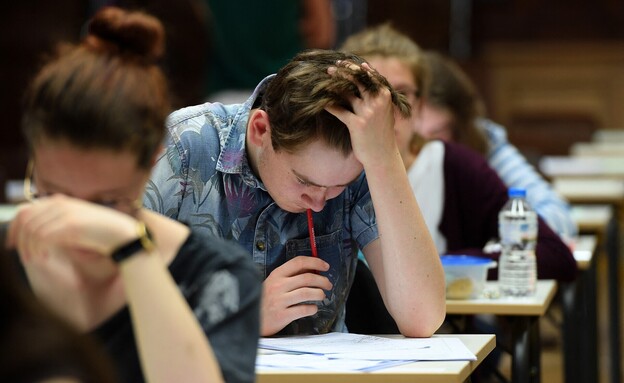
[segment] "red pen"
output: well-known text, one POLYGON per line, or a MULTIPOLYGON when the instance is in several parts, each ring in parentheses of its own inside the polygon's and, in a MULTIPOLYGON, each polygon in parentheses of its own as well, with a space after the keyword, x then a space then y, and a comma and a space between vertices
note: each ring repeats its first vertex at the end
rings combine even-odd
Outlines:
POLYGON ((314 230, 314 225, 313 220, 312 213, 311 209, 307 209, 307 218, 310 241, 310 244, 312 252, 312 256, 316 258, 318 258, 315 235, 314 230))

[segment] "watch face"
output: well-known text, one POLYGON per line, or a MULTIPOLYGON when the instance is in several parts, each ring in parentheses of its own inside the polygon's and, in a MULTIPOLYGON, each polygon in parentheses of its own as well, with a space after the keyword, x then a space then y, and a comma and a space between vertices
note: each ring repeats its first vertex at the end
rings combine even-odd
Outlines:
POLYGON ((145 222, 139 221, 138 220, 138 225, 137 229, 139 232, 139 239, 144 250, 148 252, 152 252, 155 248, 155 246, 151 238, 151 235, 144 223, 145 222))

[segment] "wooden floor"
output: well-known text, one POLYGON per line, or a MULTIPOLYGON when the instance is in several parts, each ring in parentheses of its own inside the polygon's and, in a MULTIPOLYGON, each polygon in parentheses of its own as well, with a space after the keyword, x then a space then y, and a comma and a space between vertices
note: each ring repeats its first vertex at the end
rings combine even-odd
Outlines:
MULTIPOLYGON (((608 293, 606 275, 606 257, 602 255, 598 258, 597 270, 598 276, 597 280, 598 298, 598 331, 599 337, 598 341, 599 363, 599 383, 605 383, 612 382, 610 374, 608 319, 607 303, 608 293)), ((545 383, 564 383, 563 371, 561 334, 555 323, 550 318, 542 318, 540 325, 542 344, 542 374, 541 381, 545 383)), ((509 380, 510 374, 510 360, 509 356, 504 356, 501 363, 501 371, 509 380)), ((621 335, 624 339, 624 317, 620 309, 621 335)), ((620 281, 624 280, 624 261, 621 261, 620 281)), ((620 298, 624 300, 624 285, 620 282, 620 298)), ((550 316, 557 318, 561 317, 556 307, 550 316)), ((620 377, 620 382, 624 382, 624 377, 620 377)), ((624 367, 624 359, 620 364, 624 367)), ((623 338, 621 344, 624 345, 623 338)))

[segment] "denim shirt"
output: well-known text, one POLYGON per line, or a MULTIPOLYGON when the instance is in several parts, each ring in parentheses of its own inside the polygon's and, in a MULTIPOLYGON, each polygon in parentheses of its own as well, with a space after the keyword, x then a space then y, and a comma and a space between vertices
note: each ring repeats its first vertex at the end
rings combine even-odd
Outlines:
MULTIPOLYGON (((188 224, 194 229, 236 241, 247 250, 265 279, 275 268, 298 255, 311 255, 306 213, 289 213, 279 207, 268 193, 262 182, 252 171, 247 158, 245 147, 247 121, 254 101, 274 76, 269 76, 260 83, 250 98, 243 104, 227 105, 208 103, 179 110, 171 114, 167 123, 169 133, 168 142, 154 169, 144 197, 146 207, 188 224)), ((313 215, 317 246, 319 257, 329 263, 330 269, 324 273, 333 285, 332 291, 326 291, 326 299, 317 303, 319 310, 316 315, 295 321, 282 331, 283 334, 307 334, 344 331, 344 304, 353 279, 358 250, 378 238, 376 220, 366 178, 363 172, 356 182, 352 183, 337 197, 328 201, 322 211, 313 215)))

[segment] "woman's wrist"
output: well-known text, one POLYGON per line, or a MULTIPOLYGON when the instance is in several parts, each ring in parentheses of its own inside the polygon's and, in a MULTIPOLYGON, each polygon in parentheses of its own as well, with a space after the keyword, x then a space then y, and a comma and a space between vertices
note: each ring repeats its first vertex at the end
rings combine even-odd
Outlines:
POLYGON ((113 249, 111 253, 111 258, 118 263, 123 261, 142 251, 149 253, 153 251, 155 247, 151 237, 151 235, 144 222, 140 220, 135 221, 134 236, 130 239, 122 243, 113 249))

